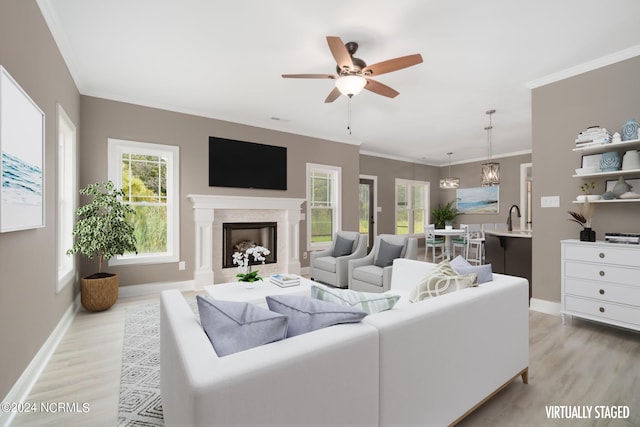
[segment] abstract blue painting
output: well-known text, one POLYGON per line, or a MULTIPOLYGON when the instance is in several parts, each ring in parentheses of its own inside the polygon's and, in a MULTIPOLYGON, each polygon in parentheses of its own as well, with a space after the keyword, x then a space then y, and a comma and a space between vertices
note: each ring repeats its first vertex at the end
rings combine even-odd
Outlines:
POLYGON ((494 186, 492 187, 484 187, 457 189, 456 198, 457 204, 457 208, 461 213, 468 214, 495 214, 499 213, 499 186, 494 186))
POLYGON ((0 66, 0 148, 1 158, 0 169, 1 173, 0 224, 0 232, 16 231, 40 227, 44 227, 44 182, 43 170, 44 148, 44 114, 40 109, 4 68, 0 66))

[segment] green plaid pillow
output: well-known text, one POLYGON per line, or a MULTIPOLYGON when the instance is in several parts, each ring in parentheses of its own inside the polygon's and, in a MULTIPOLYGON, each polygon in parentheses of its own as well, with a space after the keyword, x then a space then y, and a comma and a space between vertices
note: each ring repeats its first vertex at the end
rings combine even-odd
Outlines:
POLYGON ((397 302, 401 296, 378 293, 361 292, 345 289, 337 289, 315 284, 311 286, 311 296, 316 299, 333 302, 361 309, 367 313, 371 314, 383 311, 390 310, 397 302))

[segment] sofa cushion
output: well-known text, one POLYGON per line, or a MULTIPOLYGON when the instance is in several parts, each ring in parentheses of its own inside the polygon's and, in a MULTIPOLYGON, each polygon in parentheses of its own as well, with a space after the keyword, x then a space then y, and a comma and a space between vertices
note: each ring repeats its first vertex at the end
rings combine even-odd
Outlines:
POLYGON ((415 302, 428 298, 438 296, 468 287, 477 286, 477 273, 465 275, 458 275, 449 262, 445 260, 440 263, 430 272, 425 275, 411 291, 409 294, 410 301, 415 302))
POLYGON ((354 267, 352 274, 352 278, 358 280, 374 285, 378 286, 383 287, 383 269, 375 265, 367 265, 355 268, 354 267))
POLYGON ((460 255, 459 255, 450 262, 451 265, 458 274, 462 275, 474 273, 477 273, 478 278, 477 279, 478 284, 493 281, 492 268, 491 264, 487 264, 475 266, 472 265, 465 259, 460 255))
POLYGON ((350 255, 352 252, 355 240, 346 239, 339 235, 337 235, 335 243, 332 254, 333 257, 338 257, 348 255, 350 255))
POLYGON ((315 299, 310 298, 306 296, 292 295, 275 295, 266 297, 267 305, 271 311, 288 316, 288 322, 287 337, 291 337, 338 324, 345 323, 356 323, 361 321, 368 314, 359 309, 332 302, 315 299))
POLYGON ((400 295, 395 295, 383 293, 375 293, 361 292, 345 289, 335 289, 320 285, 311 285, 311 294, 312 298, 333 302, 361 309, 369 314, 385 311, 393 308, 400 298, 400 295))
POLYGON ((319 257, 314 260, 314 268, 334 273, 336 272, 336 258, 329 256, 319 257))
POLYGON ((380 242, 377 255, 374 261, 375 265, 383 268, 392 265, 394 259, 399 258, 401 254, 404 247, 403 245, 394 245, 389 243, 382 239, 380 239, 380 242))
POLYGON ((246 302, 224 301, 204 297, 196 296, 201 324, 218 356, 222 357, 268 343, 281 340, 286 337, 288 320, 286 316, 246 302))

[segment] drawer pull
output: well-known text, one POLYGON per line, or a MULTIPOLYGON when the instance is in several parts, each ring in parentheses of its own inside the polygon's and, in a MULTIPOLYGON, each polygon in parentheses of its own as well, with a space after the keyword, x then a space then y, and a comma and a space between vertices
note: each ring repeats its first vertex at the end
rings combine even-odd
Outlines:
POLYGON ((604 307, 600 307, 599 310, 601 313, 604 313, 605 311, 604 307))
POLYGON ((600 271, 599 274, 601 277, 605 276, 605 272, 604 271, 600 271))
POLYGON ((605 258, 605 254, 601 252, 600 254, 599 252, 599 257, 601 258, 605 258))
POLYGON ((605 293, 606 292, 602 289, 600 289, 599 292, 600 295, 604 295, 605 293))

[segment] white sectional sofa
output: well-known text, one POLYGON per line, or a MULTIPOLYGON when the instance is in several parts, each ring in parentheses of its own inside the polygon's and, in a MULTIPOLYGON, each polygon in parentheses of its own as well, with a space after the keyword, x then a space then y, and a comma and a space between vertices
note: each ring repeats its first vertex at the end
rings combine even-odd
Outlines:
POLYGON ((391 292, 404 296, 392 310, 367 316, 361 323, 333 326, 223 357, 218 357, 191 309, 178 291, 164 291, 161 297, 161 388, 166 426, 287 425, 343 425, 364 426, 425 425, 445 426, 457 422, 503 387, 520 376, 527 383, 528 351, 528 283, 525 279, 495 274, 494 281, 412 304, 406 297, 410 290, 435 264, 398 258, 394 262, 391 292))

